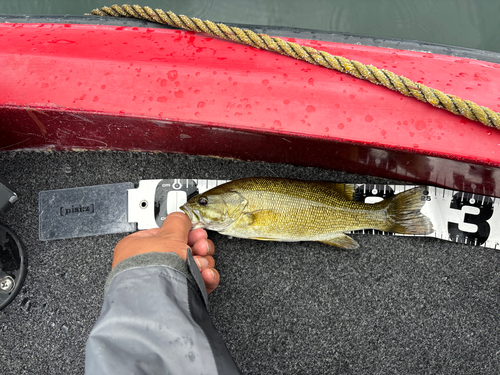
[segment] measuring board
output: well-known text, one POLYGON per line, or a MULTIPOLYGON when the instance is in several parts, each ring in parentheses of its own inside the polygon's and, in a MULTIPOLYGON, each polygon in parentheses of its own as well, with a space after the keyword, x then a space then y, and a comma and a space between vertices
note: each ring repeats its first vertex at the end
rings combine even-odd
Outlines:
MULTIPOLYGON (((425 203, 421 211, 424 215, 428 216, 433 224, 435 231, 427 236, 465 244, 495 248, 500 247, 500 233, 494 233, 491 229, 500 224, 500 209, 495 209, 500 204, 492 197, 434 187, 428 187, 421 198, 425 203)), ((167 214, 177 211, 190 198, 228 181, 227 180, 188 179, 141 180, 138 188, 129 190, 128 201, 128 218, 130 222, 136 222, 139 230, 159 227, 167 214)), ((354 187, 354 193, 353 200, 366 203, 375 203, 406 190, 411 189, 416 185, 348 184, 354 187)), ((359 230, 350 233, 378 234, 403 236, 405 235, 372 230, 359 230)))
MULTIPOLYGON (((120 233, 160 227, 167 215, 178 210, 188 199, 230 180, 194 179, 155 179, 153 180, 141 180, 138 187, 133 189, 133 183, 119 184, 119 189, 113 189, 115 195, 109 195, 111 185, 104 185, 81 188, 54 190, 40 192, 40 239, 45 240, 111 233, 120 233), (61 216, 58 226, 64 226, 70 214, 82 221, 80 227, 85 228, 96 228, 89 232, 83 233, 67 232, 71 234, 55 236, 43 227, 50 216, 52 223, 55 216, 61 216), (80 211, 68 213, 68 207, 91 207, 92 215, 80 211), (100 220, 101 215, 109 223, 103 229, 102 225, 90 225, 91 220, 100 220), (111 217, 117 218, 116 226, 109 222, 111 217), (114 208, 112 214, 108 213, 110 207, 114 208), (42 202, 50 202, 50 210, 48 205, 42 202), (116 204, 109 203, 116 200, 116 204)), ((424 236, 476 246, 482 246, 496 249, 500 247, 500 233, 492 230, 500 225, 499 199, 492 197, 429 186, 422 194, 421 199, 426 202, 420 211, 429 218, 433 224, 434 232, 424 236)), ((354 188, 353 200, 366 203, 375 203, 416 186, 415 185, 347 184, 354 188)), ((407 236, 370 229, 350 232, 355 233, 407 236)), ((72 228, 78 227, 78 222, 71 222, 72 228)))

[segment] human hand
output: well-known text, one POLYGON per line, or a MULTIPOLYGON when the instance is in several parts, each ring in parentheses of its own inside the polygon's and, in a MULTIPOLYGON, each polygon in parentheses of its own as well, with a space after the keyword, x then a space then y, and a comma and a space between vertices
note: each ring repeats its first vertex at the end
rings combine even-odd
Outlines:
POLYGON ((123 260, 135 255, 152 252, 174 252, 179 255, 182 259, 186 260, 187 248, 190 247, 192 251, 194 259, 198 265, 208 293, 216 289, 219 284, 220 278, 218 271, 215 268, 215 262, 212 256, 215 248, 213 242, 207 238, 207 232, 202 228, 191 231, 191 222, 186 214, 179 212, 175 212, 167 216, 161 228, 157 228, 136 232, 122 239, 116 246, 114 251, 112 268, 123 260))

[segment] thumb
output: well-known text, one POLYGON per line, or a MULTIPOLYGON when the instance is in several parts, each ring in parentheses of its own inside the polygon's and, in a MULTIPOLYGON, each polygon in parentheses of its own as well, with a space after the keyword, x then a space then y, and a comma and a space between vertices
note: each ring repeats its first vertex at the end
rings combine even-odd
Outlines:
POLYGON ((167 236, 171 239, 187 243, 188 235, 190 231, 192 226, 191 221, 187 215, 181 212, 175 212, 168 215, 164 221, 158 233, 159 236, 167 236))

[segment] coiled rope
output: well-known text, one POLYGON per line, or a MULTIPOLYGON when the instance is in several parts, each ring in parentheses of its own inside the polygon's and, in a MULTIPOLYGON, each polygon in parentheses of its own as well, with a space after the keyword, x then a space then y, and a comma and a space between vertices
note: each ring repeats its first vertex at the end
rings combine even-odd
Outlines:
POLYGON ((185 30, 208 34, 219 38, 282 54, 300 60, 352 75, 357 78, 362 79, 398 92, 408 97, 413 97, 421 101, 429 103, 435 107, 444 109, 457 115, 463 116, 470 120, 477 121, 489 127, 500 129, 500 114, 486 107, 480 106, 473 102, 456 97, 415 82, 386 70, 381 69, 339 56, 334 56, 326 52, 303 46, 264 34, 257 34, 251 30, 228 26, 224 24, 211 22, 176 14, 170 11, 165 13, 163 10, 135 5, 131 6, 126 4, 121 6, 115 5, 94 10, 89 14, 99 16, 110 16, 136 18, 167 25, 185 30))

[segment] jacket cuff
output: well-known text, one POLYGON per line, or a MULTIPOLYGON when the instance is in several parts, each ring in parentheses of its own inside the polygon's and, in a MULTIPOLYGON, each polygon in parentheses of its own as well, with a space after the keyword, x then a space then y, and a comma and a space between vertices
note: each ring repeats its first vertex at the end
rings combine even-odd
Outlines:
POLYGON ((132 256, 122 261, 115 266, 110 273, 107 279, 104 292, 106 294, 109 288, 110 284, 114 277, 120 273, 130 269, 151 266, 165 266, 175 270, 181 273, 194 285, 198 284, 191 273, 186 262, 179 256, 175 253, 151 252, 132 256))

